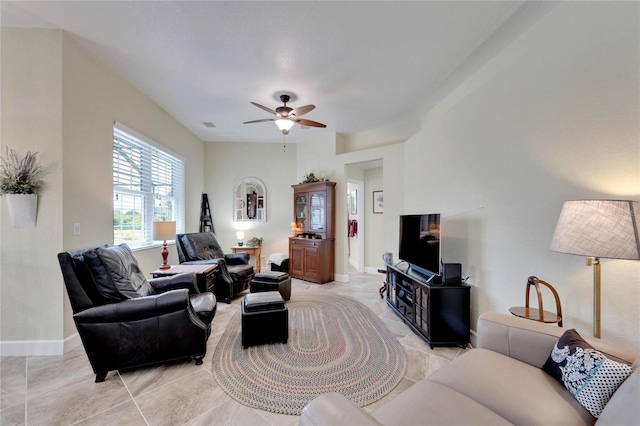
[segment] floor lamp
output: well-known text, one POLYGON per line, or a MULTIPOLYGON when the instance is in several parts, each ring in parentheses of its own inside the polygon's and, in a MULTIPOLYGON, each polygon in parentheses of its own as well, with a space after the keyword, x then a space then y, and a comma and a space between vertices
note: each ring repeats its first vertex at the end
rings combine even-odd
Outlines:
POLYGON ((594 276, 593 315, 594 313, 593 332, 595 337, 600 338, 600 277, 601 271, 600 258, 640 260, 640 237, 638 229, 640 225, 640 203, 626 200, 580 200, 565 202, 561 211, 551 243, 550 250, 563 253, 587 256, 587 266, 593 266, 594 276))

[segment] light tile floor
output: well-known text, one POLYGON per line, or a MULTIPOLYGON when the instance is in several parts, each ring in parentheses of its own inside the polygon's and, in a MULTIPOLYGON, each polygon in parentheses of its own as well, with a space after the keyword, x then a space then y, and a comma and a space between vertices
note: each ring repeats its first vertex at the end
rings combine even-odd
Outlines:
MULTIPOLYGON (((242 297, 236 297, 230 305, 219 303, 203 365, 197 367, 193 361, 181 361, 123 372, 110 372, 103 383, 94 383, 95 378, 83 348, 79 347, 62 356, 30 357, 0 357, 0 425, 223 425, 296 425, 299 417, 275 414, 243 406, 225 394, 211 374, 211 356, 230 318, 238 311, 242 297)), ((382 274, 373 275, 352 273, 348 283, 333 282, 319 285, 294 279, 292 283, 292 297, 308 292, 320 293, 327 292, 348 295, 365 304, 379 316, 404 347, 407 355, 407 368, 403 379, 391 393, 364 409, 373 410, 385 402, 459 355, 462 349, 452 347, 432 349, 403 323, 379 296, 378 290, 382 283, 382 274)))

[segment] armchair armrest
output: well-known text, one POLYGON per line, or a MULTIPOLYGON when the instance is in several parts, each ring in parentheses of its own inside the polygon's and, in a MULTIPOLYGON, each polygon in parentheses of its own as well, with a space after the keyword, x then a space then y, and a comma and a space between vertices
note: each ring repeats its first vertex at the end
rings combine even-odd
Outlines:
POLYGON ((190 302, 189 293, 187 289, 169 291, 161 294, 148 296, 126 300, 118 303, 114 303, 90 308, 78 313, 73 316, 77 324, 106 323, 128 322, 141 320, 160 316, 166 314, 179 311, 189 310, 193 311, 190 302))
POLYGON ((488 312, 480 315, 477 325, 478 339, 478 347, 491 350, 540 368, 545 363, 555 344, 565 330, 560 327, 496 312, 488 312))
POLYGON ((197 286, 197 281, 195 273, 183 273, 171 276, 155 278, 148 280, 149 283, 158 294, 177 289, 188 289, 190 294, 198 294, 200 292, 197 286))
POLYGON ((377 420, 350 400, 341 394, 333 392, 321 395, 313 400, 303 408, 300 419, 298 424, 302 426, 333 425, 382 425, 377 420))
POLYGON ((249 263, 250 256, 248 253, 242 252, 238 252, 240 253, 225 254, 224 257, 227 264, 232 265, 244 265, 249 263))

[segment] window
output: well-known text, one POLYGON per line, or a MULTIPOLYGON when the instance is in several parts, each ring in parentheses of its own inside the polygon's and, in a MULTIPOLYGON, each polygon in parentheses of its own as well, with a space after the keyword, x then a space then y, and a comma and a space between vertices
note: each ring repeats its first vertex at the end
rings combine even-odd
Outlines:
POLYGON ((152 222, 162 220, 175 220, 178 234, 184 231, 184 160, 175 154, 120 124, 116 123, 114 127, 113 152, 113 192, 114 244, 127 243, 133 248, 152 244, 152 222))

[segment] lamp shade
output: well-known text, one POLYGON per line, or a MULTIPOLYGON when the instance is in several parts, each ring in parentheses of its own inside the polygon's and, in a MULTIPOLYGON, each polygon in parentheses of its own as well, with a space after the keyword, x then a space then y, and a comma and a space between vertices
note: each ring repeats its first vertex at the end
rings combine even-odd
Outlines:
POLYGON ((638 230, 640 219, 640 203, 626 200, 579 200, 565 202, 561 211, 551 243, 550 250, 558 252, 593 257, 640 260, 640 236, 638 230))
POLYGON ((176 221, 153 221, 153 235, 152 237, 154 241, 169 240, 175 239, 176 235, 176 221))
POLYGON ((237 236, 237 240, 240 241, 244 239, 244 232, 242 231, 237 231, 236 236, 237 236))

